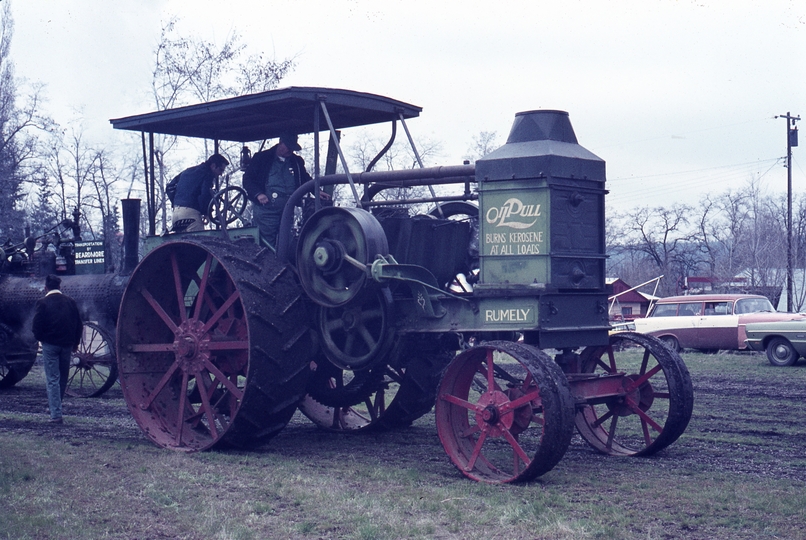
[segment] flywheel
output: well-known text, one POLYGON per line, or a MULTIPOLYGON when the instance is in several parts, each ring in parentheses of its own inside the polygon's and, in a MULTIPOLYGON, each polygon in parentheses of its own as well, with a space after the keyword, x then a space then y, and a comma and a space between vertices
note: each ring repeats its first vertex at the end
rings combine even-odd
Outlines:
POLYGON ((358 208, 328 207, 316 212, 302 228, 297 251, 297 267, 303 288, 312 300, 324 307, 340 307, 353 300, 363 289, 369 278, 368 267, 378 254, 388 255, 388 242, 380 223, 368 212, 358 208))

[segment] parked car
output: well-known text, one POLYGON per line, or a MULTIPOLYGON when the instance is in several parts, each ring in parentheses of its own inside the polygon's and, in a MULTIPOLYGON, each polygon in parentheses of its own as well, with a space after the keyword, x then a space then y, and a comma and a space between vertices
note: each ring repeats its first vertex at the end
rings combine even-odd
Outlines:
POLYGON ((636 331, 642 333, 658 337, 671 349, 678 351, 684 348, 692 348, 707 352, 716 352, 720 350, 737 350, 746 349, 746 327, 747 323, 787 321, 795 319, 802 320, 806 319, 806 315, 777 312, 766 297, 758 295, 734 294, 712 294, 668 297, 658 300, 651 309, 647 317, 635 320, 636 331))
POLYGON ((806 355, 806 321, 801 320, 755 323, 748 324, 746 328, 746 344, 750 349, 758 351, 765 351, 769 362, 775 366, 790 366, 795 364, 800 357, 806 355))

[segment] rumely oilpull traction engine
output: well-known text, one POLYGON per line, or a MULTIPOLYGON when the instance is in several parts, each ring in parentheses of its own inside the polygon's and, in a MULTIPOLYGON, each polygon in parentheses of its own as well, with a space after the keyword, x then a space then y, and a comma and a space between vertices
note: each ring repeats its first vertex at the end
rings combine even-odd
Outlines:
MULTIPOLYGON (((122 299, 117 335, 120 380, 129 409, 148 437, 158 445, 184 451, 204 450, 221 443, 244 445, 267 441, 286 425, 297 408, 323 428, 343 431, 405 426, 434 407, 438 434, 451 461, 469 478, 487 482, 527 481, 548 471, 560 461, 575 430, 600 453, 623 456, 652 454, 674 442, 684 432, 692 412, 693 389, 682 358, 652 338, 628 332, 609 336, 604 253, 605 163, 578 144, 567 114, 556 110, 518 113, 506 144, 474 165, 400 171, 333 174, 333 167, 296 191, 285 208, 277 251, 263 245, 249 229, 178 235, 156 245, 134 271, 122 299), (294 233, 294 210, 308 195, 335 184, 350 184, 356 207, 321 207, 294 233), (414 200, 384 200, 383 193, 394 188, 464 184, 464 194, 424 196, 414 200), (424 215, 412 215, 414 204, 439 203, 424 215)), ((336 130, 391 119, 393 141, 396 123, 418 115, 419 108, 381 96, 322 88, 292 88, 111 121, 115 128, 187 136, 242 142, 271 138, 284 131, 315 134, 315 170, 319 170, 318 141, 320 114, 327 121, 331 146, 344 162, 336 130)))
POLYGON ((139 200, 125 200, 123 206, 125 241, 124 271, 116 273, 106 273, 103 241, 81 241, 78 208, 73 212, 73 220, 67 219, 38 238, 29 236, 18 245, 7 242, 0 251, 0 389, 12 387, 26 376, 35 362, 39 346, 32 335, 31 327, 36 301, 43 296, 45 275, 58 274, 62 281, 61 290, 77 301, 85 326, 82 341, 72 357, 66 393, 75 397, 91 397, 101 395, 116 382, 117 367, 113 337, 121 298, 130 272, 137 265, 137 254, 139 218, 139 200))

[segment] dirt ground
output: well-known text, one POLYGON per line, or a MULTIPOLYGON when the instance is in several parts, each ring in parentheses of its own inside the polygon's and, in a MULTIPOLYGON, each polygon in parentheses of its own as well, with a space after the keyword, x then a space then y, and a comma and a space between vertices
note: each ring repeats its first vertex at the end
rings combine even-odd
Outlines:
MULTIPOLYGON (((803 480, 806 476, 806 417, 803 411, 806 400, 806 359, 789 368, 775 368, 764 363, 763 355, 720 354, 700 361, 700 355, 687 356, 696 392, 694 414, 686 432, 671 448, 657 457, 657 465, 666 468, 716 471, 776 479, 803 480), (725 372, 709 367, 721 363, 735 364, 725 372), (744 372, 736 364, 745 363, 752 368, 744 372)), ((0 431, 60 438, 87 443, 95 438, 124 443, 131 441, 142 442, 145 438, 126 407, 118 383, 100 398, 66 398, 64 407, 67 429, 56 429, 48 423, 47 402, 40 365, 35 365, 30 374, 13 388, 0 391, 0 411, 8 416, 0 422, 0 431), (83 417, 83 422, 71 422, 71 417, 83 417)), ((603 462, 609 458, 595 453, 576 435, 563 461, 603 462)), ((317 429, 298 413, 279 438, 304 439, 306 433, 317 429)), ((398 450, 411 459, 412 446, 406 444, 398 450)), ((418 421, 418 425, 433 424, 433 416, 429 415, 418 421)), ((284 447, 282 452, 294 452, 294 444, 286 445, 277 440, 284 447)), ((434 459, 433 454, 422 459, 434 459)))

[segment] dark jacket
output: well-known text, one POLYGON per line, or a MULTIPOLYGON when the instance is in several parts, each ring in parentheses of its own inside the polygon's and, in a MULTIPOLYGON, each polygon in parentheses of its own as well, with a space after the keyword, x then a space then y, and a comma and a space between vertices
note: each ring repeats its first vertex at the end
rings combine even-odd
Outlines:
POLYGON ((63 347, 75 348, 80 342, 82 337, 83 325, 76 302, 71 298, 59 292, 47 295, 36 302, 32 328, 34 336, 37 341, 63 347))
MULTIPOLYGON (((266 182, 273 162, 276 156, 277 144, 269 149, 256 153, 252 158, 243 176, 242 184, 250 200, 257 202, 257 196, 266 192, 266 182)), ((305 167, 304 159, 296 154, 293 154, 285 159, 290 161, 291 169, 295 178, 297 187, 312 179, 305 167)))
POLYGON ((204 214, 207 210, 209 204, 212 197, 212 189, 215 179, 215 175, 208 164, 204 163, 187 169, 181 173, 177 186, 176 194, 173 203, 174 207, 180 206, 193 208, 204 214))

